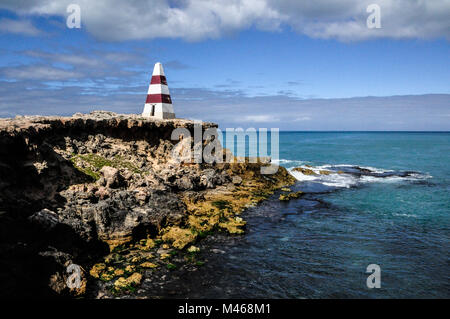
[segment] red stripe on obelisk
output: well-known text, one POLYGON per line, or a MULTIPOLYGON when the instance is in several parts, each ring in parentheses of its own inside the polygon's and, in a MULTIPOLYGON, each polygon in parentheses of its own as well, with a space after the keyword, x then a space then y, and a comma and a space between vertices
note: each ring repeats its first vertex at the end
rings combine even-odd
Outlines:
POLYGON ((151 79, 151 84, 163 84, 167 85, 167 81, 165 76, 157 75, 153 75, 151 79))
POLYGON ((170 95, 164 94, 148 94, 147 96, 146 103, 165 103, 172 104, 171 98, 170 95))

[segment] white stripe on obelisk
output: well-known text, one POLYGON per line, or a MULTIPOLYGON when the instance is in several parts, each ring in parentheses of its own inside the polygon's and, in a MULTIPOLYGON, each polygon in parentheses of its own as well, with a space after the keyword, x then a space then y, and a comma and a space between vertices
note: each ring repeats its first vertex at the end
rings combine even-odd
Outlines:
POLYGON ((159 62, 157 62, 154 67, 153 74, 151 75, 158 76, 156 75, 165 76, 163 68, 161 63, 159 62))
POLYGON ((152 84, 149 86, 148 93, 149 94, 165 94, 170 95, 168 86, 164 84, 152 84))

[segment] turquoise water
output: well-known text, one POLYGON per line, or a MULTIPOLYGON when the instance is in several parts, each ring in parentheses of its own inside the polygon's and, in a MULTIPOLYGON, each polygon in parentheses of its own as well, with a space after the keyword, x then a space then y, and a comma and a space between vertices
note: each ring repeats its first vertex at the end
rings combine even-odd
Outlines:
POLYGON ((376 179, 369 181, 350 191, 342 191, 327 195, 327 199, 340 207, 360 211, 385 220, 401 221, 406 217, 409 222, 434 225, 438 229, 449 226, 450 200, 449 194, 450 186, 450 133, 352 133, 281 133, 280 140, 280 153, 281 165, 288 168, 305 164, 309 164, 314 166, 330 164, 335 165, 343 164, 397 171, 414 171, 422 174, 424 178, 410 179, 376 179))
POLYGON ((300 166, 315 170, 330 170, 332 174, 321 176, 310 176, 292 172, 299 180, 292 189, 307 192, 302 198, 285 203, 278 201, 278 193, 260 206, 249 209, 244 216, 248 222, 247 235, 224 241, 214 247, 226 253, 212 256, 201 273, 193 279, 198 286, 202 282, 216 283, 212 285, 205 284, 200 292, 190 294, 191 297, 246 298, 366 298, 405 297, 409 298, 450 297, 449 262, 450 224, 450 133, 416 133, 312 132, 281 132, 280 137, 280 164, 289 169, 300 166), (378 264, 381 268, 381 288, 368 289, 366 267, 370 264, 378 264))
MULTIPOLYGON (((382 271, 382 290, 362 293, 375 296, 408 297, 449 297, 450 199, 450 133, 282 133, 280 139, 280 159, 286 159, 285 167, 291 167, 297 164, 295 161, 299 159, 310 165, 339 164, 347 164, 377 168, 381 170, 408 171, 419 172, 418 178, 393 178, 389 179, 377 178, 359 184, 350 189, 339 188, 334 192, 319 197, 331 204, 338 215, 323 217, 319 228, 335 235, 334 243, 329 246, 339 251, 347 272, 351 269, 356 271, 366 264, 373 263, 380 264, 382 271)), ((314 221, 301 219, 303 228, 314 221)))

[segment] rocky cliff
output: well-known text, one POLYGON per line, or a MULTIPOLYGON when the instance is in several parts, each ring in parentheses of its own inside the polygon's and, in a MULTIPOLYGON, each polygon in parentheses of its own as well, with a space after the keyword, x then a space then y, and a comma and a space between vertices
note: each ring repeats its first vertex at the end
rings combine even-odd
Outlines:
MULTIPOLYGON (((260 168, 265 163, 179 163, 171 156, 177 141, 170 139, 174 128, 185 128, 194 135, 194 122, 179 119, 166 121, 146 119, 136 115, 123 115, 99 111, 88 114, 76 114, 71 117, 51 117, 29 116, 0 120, 0 281, 2 285, 0 296, 58 297, 84 295, 90 291, 104 290, 113 294, 130 293, 138 286, 143 276, 150 276, 159 268, 172 268, 171 257, 174 251, 183 254, 185 263, 196 264, 194 243, 210 233, 217 231, 239 234, 244 231, 245 222, 239 215, 243 209, 270 196, 276 189, 293 183, 294 179, 282 168, 274 175, 261 175, 260 168), (80 281, 74 288, 68 288, 67 281, 70 275, 66 268, 73 263, 82 269, 80 281)), ((202 129, 217 128, 214 123, 202 123, 202 129)), ((190 147, 194 144, 191 139, 186 139, 184 144, 190 147)))

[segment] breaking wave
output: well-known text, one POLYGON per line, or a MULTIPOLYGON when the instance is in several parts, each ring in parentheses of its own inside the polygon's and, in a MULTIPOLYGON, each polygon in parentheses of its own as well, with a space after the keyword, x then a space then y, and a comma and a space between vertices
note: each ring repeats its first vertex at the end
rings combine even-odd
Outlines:
MULTIPOLYGON (((365 166, 352 165, 348 164, 328 165, 312 166, 303 163, 298 166, 288 168, 288 170, 298 181, 305 182, 319 183, 325 186, 339 188, 348 188, 355 187, 361 184, 370 183, 393 183, 405 181, 414 181, 432 178, 431 175, 413 171, 398 171, 365 166)), ((294 164, 294 161, 284 163, 294 164)), ((280 160, 279 163, 282 164, 284 160, 280 160)))

